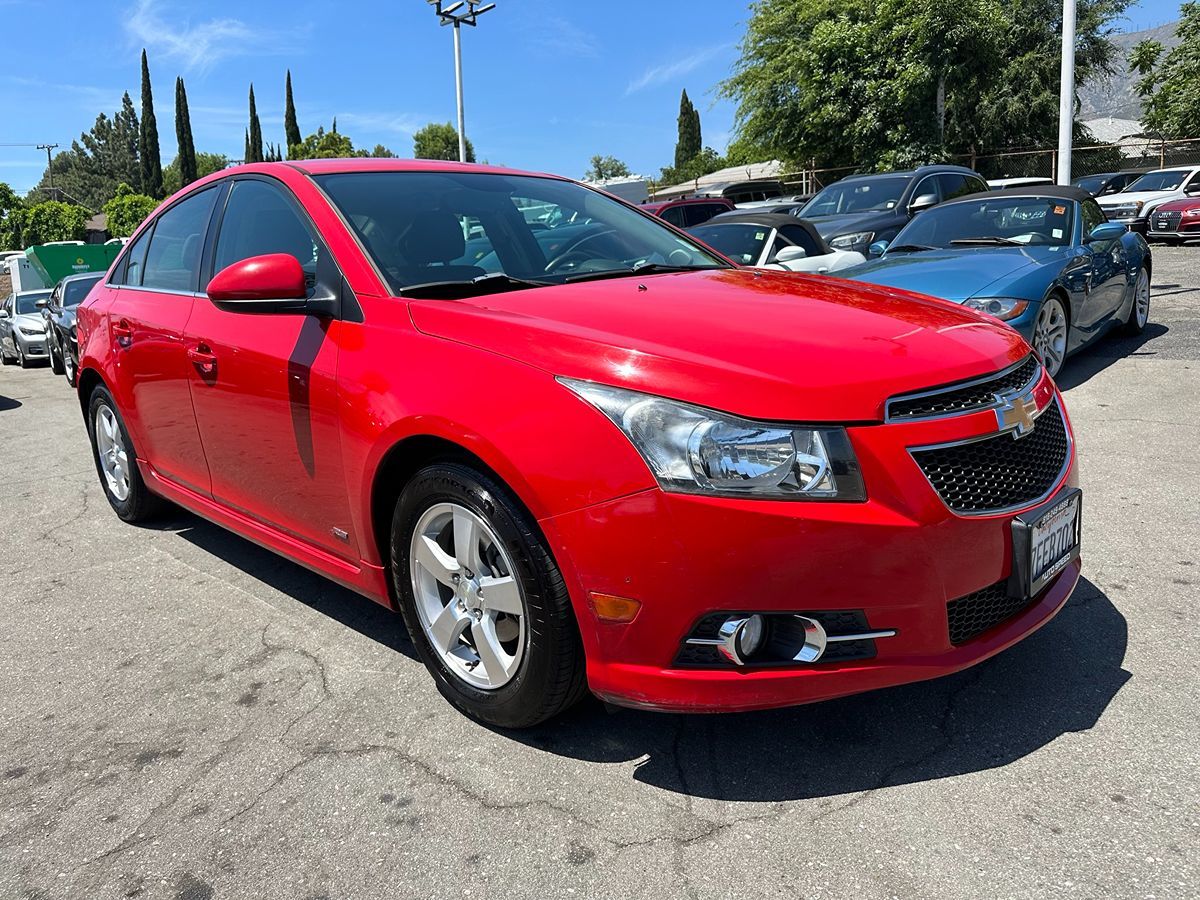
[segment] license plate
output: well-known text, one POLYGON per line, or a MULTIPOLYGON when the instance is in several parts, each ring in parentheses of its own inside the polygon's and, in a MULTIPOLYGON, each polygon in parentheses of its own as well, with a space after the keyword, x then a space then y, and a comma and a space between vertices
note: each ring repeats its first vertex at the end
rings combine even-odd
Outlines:
POLYGON ((1169 230, 1169 220, 1165 219, 1161 219, 1157 221, 1156 226, 1159 230, 1169 230))
POLYGON ((1082 492, 1076 488, 1061 493, 1041 507, 1017 517, 1013 520, 1013 565, 1008 592, 1015 596, 1031 598, 1040 592, 1047 584, 1080 555, 1081 537, 1081 514, 1082 492))

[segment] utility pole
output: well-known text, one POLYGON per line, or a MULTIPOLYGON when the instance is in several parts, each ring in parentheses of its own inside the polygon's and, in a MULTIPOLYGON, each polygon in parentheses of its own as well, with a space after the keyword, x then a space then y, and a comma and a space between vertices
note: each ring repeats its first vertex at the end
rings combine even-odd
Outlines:
POLYGON ((429 4, 434 6, 441 25, 452 25, 454 30, 454 43, 458 130, 459 156, 460 162, 466 162, 465 114, 464 109, 460 27, 464 24, 475 27, 479 16, 495 8, 495 3, 483 4, 482 0, 460 0, 444 8, 443 4, 444 0, 426 0, 429 4))
POLYGON ((51 200, 57 199, 54 187, 51 163, 52 159, 52 150, 60 146, 55 142, 54 144, 41 144, 37 145, 37 149, 46 151, 47 157, 47 173, 49 181, 49 191, 51 200))
POLYGON ((1075 77, 1076 0, 1063 0, 1063 21, 1060 96, 1059 147, 1057 165, 1057 183, 1061 185, 1069 185, 1071 181, 1075 77))

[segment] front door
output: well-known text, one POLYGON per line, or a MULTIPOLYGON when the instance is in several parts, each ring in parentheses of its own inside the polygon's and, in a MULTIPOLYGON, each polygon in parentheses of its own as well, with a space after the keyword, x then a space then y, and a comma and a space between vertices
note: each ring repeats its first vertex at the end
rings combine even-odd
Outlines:
POLYGON ((132 245, 107 287, 113 299, 107 311, 114 361, 115 397, 142 457, 162 476, 207 496, 209 490, 209 474, 192 407, 189 383, 192 371, 183 343, 183 332, 196 300, 203 245, 220 187, 212 187, 190 195, 163 213, 132 245))
MULTIPOLYGON (((186 330, 186 345, 197 361, 190 372, 191 396, 211 474, 213 497, 221 503, 350 561, 358 558, 342 461, 336 382, 339 322, 312 314, 260 314, 224 311, 202 297, 197 301, 186 330)), ((216 232, 211 271, 215 273, 240 260, 271 253, 289 253, 298 259, 313 290, 340 289, 340 276, 332 259, 293 197, 276 181, 264 178, 241 178, 234 182, 216 232)))

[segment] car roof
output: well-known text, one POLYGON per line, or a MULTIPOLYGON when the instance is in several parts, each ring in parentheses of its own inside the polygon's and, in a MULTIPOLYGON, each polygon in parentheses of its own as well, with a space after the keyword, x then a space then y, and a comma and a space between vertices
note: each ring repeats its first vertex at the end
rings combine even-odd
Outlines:
POLYGON ((60 284, 91 278, 103 278, 106 273, 102 271, 94 272, 75 273, 64 277, 60 280, 60 284))
POLYGON ((690 198, 680 198, 668 200, 647 202, 639 205, 644 209, 655 210, 674 206, 707 203, 727 204, 730 202, 727 198, 719 197, 692 197, 690 198))
MULTIPOLYGON (((845 176, 840 181, 892 176, 913 176, 939 172, 952 172, 962 174, 967 174, 977 177, 982 177, 975 171, 966 167, 947 164, 935 164, 908 170, 898 170, 885 172, 859 173, 845 176)), ((835 184, 839 182, 831 182, 835 184)))
POLYGON ((317 175, 362 172, 426 172, 481 173, 517 175, 535 175, 565 180, 558 176, 525 171, 504 167, 452 161, 397 158, 341 158, 337 159, 315 159, 268 163, 257 163, 223 171, 227 174, 235 172, 258 172, 274 170, 284 166, 297 169, 311 175, 317 175))
POLYGON ((744 224, 753 225, 775 229, 786 226, 799 226, 805 230, 818 246, 825 247, 825 242, 811 222, 786 213, 756 212, 752 210, 746 210, 721 215, 691 228, 697 229, 712 226, 744 224))
POLYGON ((1093 198, 1091 193, 1082 188, 1071 185, 1031 185, 1033 186, 1016 187, 969 194, 946 201, 940 205, 945 205, 974 200, 1010 197, 1046 197, 1080 202, 1093 198))

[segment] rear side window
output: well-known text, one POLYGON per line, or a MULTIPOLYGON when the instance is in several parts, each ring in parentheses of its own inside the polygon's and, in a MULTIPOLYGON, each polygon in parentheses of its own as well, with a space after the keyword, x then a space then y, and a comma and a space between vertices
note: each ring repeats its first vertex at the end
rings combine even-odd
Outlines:
POLYGON ((937 176, 943 202, 949 200, 975 192, 988 190, 986 185, 979 187, 977 183, 962 174, 954 173, 944 173, 937 176))
POLYGON ((719 213, 727 211, 728 207, 722 204, 693 204, 682 208, 685 212, 685 222, 687 227, 705 223, 719 213))
POLYGON ((167 291, 194 292, 198 289, 199 270, 205 236, 216 194, 214 189, 205 189, 170 208, 157 219, 146 255, 141 282, 143 287, 167 291))
POLYGON ((284 253, 294 256, 306 273, 306 279, 310 286, 315 283, 319 248, 311 231, 280 189, 269 183, 257 180, 246 180, 234 182, 222 219, 216 242, 214 272, 218 272, 235 263, 255 256, 284 253))
POLYGON ((661 211, 660 216, 663 220, 674 226, 682 228, 686 226, 686 207, 670 207, 661 211))

